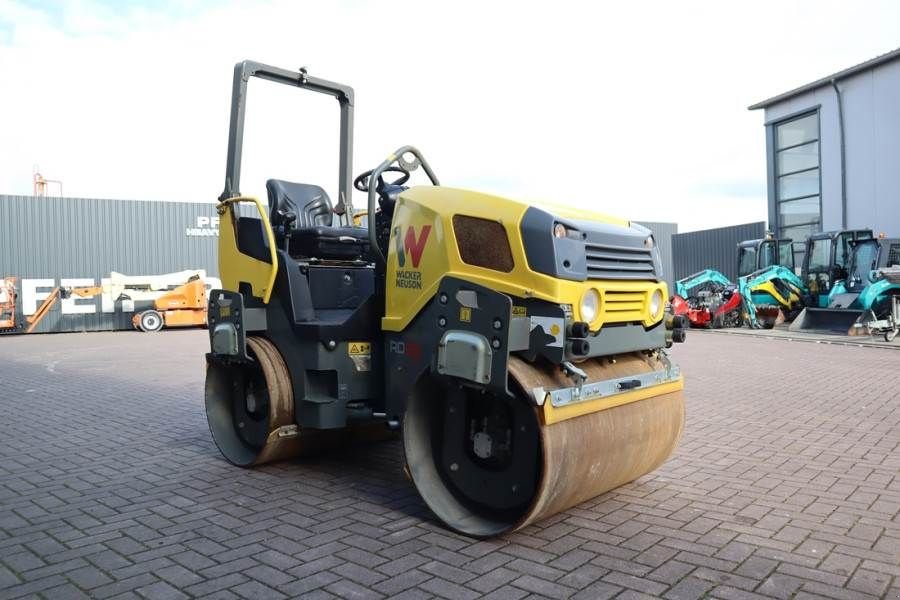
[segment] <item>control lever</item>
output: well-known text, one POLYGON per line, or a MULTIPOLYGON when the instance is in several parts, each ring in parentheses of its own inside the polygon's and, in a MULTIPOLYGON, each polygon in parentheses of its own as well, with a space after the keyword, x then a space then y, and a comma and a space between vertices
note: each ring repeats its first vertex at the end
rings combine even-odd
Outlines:
POLYGON ((284 250, 289 251, 290 236, 295 222, 298 216, 292 211, 287 211, 283 209, 278 209, 276 212, 279 216, 282 222, 282 226, 284 233, 284 250))

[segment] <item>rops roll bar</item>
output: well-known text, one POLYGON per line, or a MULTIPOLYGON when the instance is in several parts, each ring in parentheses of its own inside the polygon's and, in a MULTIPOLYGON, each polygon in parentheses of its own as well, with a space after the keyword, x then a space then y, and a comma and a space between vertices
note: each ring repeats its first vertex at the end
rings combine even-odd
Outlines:
MULTIPOLYGON (((219 197, 219 201, 240 196, 240 176, 245 114, 247 101, 247 85, 250 78, 255 77, 336 97, 340 105, 339 193, 339 201, 332 211, 339 216, 351 213, 353 130, 353 116, 354 94, 353 89, 349 86, 309 76, 304 68, 294 71, 287 70, 252 61, 246 60, 235 65, 234 71, 228 147, 226 166, 225 189, 219 197)), ((348 223, 353 219, 351 214, 348 223)))

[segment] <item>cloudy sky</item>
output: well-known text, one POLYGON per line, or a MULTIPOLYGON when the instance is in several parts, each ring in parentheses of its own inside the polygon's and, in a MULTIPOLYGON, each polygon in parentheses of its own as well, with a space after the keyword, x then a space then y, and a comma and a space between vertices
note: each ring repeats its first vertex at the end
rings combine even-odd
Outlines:
MULTIPOLYGON (((765 219, 765 152, 761 112, 748 112, 747 105, 900 46, 900 4, 893 2, 545 2, 179 1, 0 1, 0 193, 28 194, 35 166, 48 178, 62 179, 66 196, 214 201, 223 187, 232 66, 244 57, 288 68, 307 67, 310 74, 353 85, 357 100, 354 172, 371 168, 398 145, 418 145, 446 185, 484 190, 508 196, 567 203, 641 220, 674 221, 687 230, 765 219)), ((259 81, 250 91, 242 192, 264 193, 264 180, 271 177, 321 184, 334 195, 337 181, 337 104, 332 100, 259 81)))

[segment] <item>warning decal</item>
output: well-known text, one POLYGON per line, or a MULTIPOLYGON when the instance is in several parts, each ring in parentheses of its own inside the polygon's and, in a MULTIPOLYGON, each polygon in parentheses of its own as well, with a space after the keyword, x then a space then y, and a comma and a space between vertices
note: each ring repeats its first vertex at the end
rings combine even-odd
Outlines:
POLYGON ((371 343, 366 341, 351 341, 347 343, 349 359, 354 363, 355 369, 359 372, 367 372, 371 370, 371 343))
POLYGON ((348 353, 350 356, 371 355, 371 342, 348 342, 348 353))

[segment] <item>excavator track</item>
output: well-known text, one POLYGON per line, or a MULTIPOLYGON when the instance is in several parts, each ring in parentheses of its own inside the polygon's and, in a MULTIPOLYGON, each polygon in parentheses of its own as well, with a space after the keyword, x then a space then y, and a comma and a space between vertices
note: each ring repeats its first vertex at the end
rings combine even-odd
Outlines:
MULTIPOLYGON (((403 436, 409 472, 423 499, 437 516, 455 531, 477 537, 489 537, 521 528, 632 481, 657 468, 671 455, 683 431, 684 407, 681 379, 674 385, 651 386, 638 391, 594 399, 557 408, 548 405, 534 406, 532 389, 557 390, 571 385, 571 381, 557 366, 547 363, 536 365, 511 356, 509 389, 517 391, 514 400, 471 396, 465 411, 471 413, 473 405, 495 403, 507 406, 511 427, 517 430, 510 435, 493 435, 492 441, 502 447, 511 441, 508 462, 486 465, 473 455, 486 456, 487 441, 479 441, 479 418, 467 418, 468 434, 447 442, 447 432, 461 433, 458 427, 447 426, 464 406, 451 389, 442 398, 435 392, 443 387, 435 381, 412 394, 405 418, 403 436), (518 492, 519 502, 503 495, 503 484, 518 492)), ((593 359, 578 365, 589 377, 585 384, 652 372, 661 366, 654 358, 630 354, 614 361, 593 359)))

